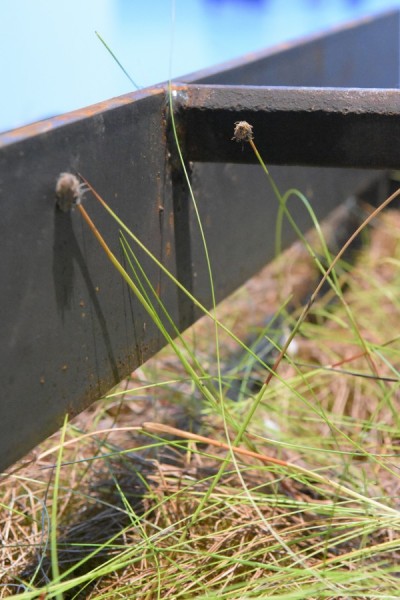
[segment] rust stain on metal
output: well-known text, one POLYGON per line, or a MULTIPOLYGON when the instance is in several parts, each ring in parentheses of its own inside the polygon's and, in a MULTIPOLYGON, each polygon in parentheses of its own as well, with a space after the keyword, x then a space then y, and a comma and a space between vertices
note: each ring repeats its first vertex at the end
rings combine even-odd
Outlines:
POLYGON ((160 85, 147 88, 124 95, 64 114, 40 121, 0 134, 0 148, 4 146, 19 142, 28 138, 38 136, 57 128, 99 115, 113 109, 131 104, 143 98, 165 93, 165 86, 160 85))

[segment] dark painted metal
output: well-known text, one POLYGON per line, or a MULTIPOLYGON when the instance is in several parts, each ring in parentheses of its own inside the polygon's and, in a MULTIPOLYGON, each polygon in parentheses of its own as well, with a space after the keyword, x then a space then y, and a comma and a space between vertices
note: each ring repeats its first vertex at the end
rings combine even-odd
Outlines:
MULTIPOLYGON (((230 61, 178 79, 186 83, 237 85, 333 87, 393 88, 399 87, 399 52, 396 44, 399 37, 399 12, 396 10, 359 20, 317 35, 249 54, 236 60, 230 61)), ((234 36, 241 32, 232 32, 234 36)))
MULTIPOLYGON (((227 85, 314 86, 376 88, 398 88, 400 67, 398 41, 400 36, 399 15, 397 11, 375 18, 369 18, 357 23, 351 23, 337 30, 292 44, 286 44, 179 79, 184 83, 227 85)), ((211 163, 193 163, 192 177, 207 238, 217 286, 217 298, 222 299, 262 267, 274 254, 274 226, 277 212, 276 201, 263 174, 257 165, 211 163)), ((290 187, 296 187, 307 194, 317 215, 321 218, 355 191, 368 187, 369 183, 380 176, 381 171, 375 171, 288 166, 272 166, 270 170, 282 192, 290 187)), ((193 291, 202 302, 209 305, 209 285, 200 237, 195 217, 191 215, 191 252, 193 263, 193 291)), ((289 204, 300 227, 307 229, 311 224, 300 202, 292 199, 289 204)), ((286 245, 296 239, 291 229, 286 226, 284 240, 286 245)), ((236 152, 242 149, 232 141, 233 128, 229 129, 227 142, 236 152)))
POLYGON ((175 88, 181 129, 184 133, 183 144, 186 157, 191 161, 237 163, 257 163, 257 157, 247 143, 232 144, 233 125, 235 121, 247 121, 253 126, 256 145, 261 154, 269 164, 396 169, 400 168, 400 90, 361 89, 301 88, 277 87, 273 88, 242 86, 193 85, 179 85, 175 88))
MULTIPOLYGON (((0 376, 2 395, 0 406, 0 470, 8 466, 59 427, 65 413, 76 414, 152 355, 165 343, 159 333, 102 253, 77 211, 65 214, 56 210, 54 190, 60 171, 81 172, 164 265, 181 279, 205 305, 210 306, 210 286, 199 232, 173 142, 168 141, 166 88, 158 86, 0 135, 0 234, 2 257, 0 264, 0 315, 1 323, 0 376)), ((258 55, 197 76, 202 83, 235 84, 396 87, 399 73, 399 15, 395 13, 293 46, 258 55)), ((226 296, 273 257, 276 201, 257 165, 192 163, 188 165, 207 239, 218 300, 226 296)), ((296 185, 308 195, 319 217, 324 216, 354 190, 376 178, 376 172, 288 167, 270 168, 282 190, 296 185)), ((197 317, 193 308, 146 256, 138 256, 176 323, 183 329, 197 317)), ((116 254, 121 257, 117 227, 89 194, 84 204, 116 254)), ((302 228, 310 227, 309 219, 300 203, 292 202, 293 216, 302 228)), ((227 143, 239 154, 242 149, 228 139, 233 135, 229 128, 227 143)), ((289 244, 295 235, 287 228, 284 243, 289 244)), ((193 83, 197 77, 192 75, 180 80, 193 83)), ((215 151, 209 147, 209 160, 215 160, 215 151)), ((178 123, 179 137, 185 135, 178 123)))
MULTIPOLYGON (((148 90, 125 98, 118 107, 101 105, 72 115, 36 125, 34 135, 13 134, 17 142, 4 146, 0 154, 1 202, 0 236, 2 247, 1 276, 1 373, 0 466, 6 467, 58 427, 66 410, 73 415, 96 399, 164 345, 164 340, 140 305, 133 298, 102 252, 77 211, 62 214, 55 205, 55 184, 60 171, 81 172, 168 269, 175 271, 172 198, 165 139, 165 95, 163 90, 148 90)), ((117 227, 88 193, 85 206, 117 255, 122 259, 117 227)), ((150 277, 175 320, 179 320, 176 290, 148 259, 139 254, 150 277)))

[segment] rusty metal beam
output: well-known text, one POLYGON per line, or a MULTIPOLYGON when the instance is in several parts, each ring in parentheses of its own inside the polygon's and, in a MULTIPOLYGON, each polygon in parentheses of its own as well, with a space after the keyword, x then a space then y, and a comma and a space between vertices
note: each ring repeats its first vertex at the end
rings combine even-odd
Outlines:
POLYGON ((174 89, 185 153, 189 160, 203 162, 256 163, 257 159, 248 144, 232 143, 234 121, 247 121, 253 126, 255 140, 258 149, 269 164, 336 167, 398 169, 400 165, 400 90, 359 89, 306 88, 203 85, 177 85, 174 89))

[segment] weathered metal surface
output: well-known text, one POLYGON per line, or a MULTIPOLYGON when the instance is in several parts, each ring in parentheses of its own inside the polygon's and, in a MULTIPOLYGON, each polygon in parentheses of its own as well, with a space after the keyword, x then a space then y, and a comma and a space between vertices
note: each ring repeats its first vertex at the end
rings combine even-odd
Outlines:
MULTIPOLYGON (((180 277, 204 304, 210 306, 210 289, 200 237, 182 173, 174 156, 174 144, 167 142, 165 86, 157 86, 0 136, 0 238, 2 247, 0 313, 1 323, 0 380, 3 388, 0 409, 0 470, 8 466, 58 427, 65 413, 76 414, 158 350, 165 343, 139 304, 134 300, 83 223, 78 212, 62 213, 55 209, 54 188, 60 171, 81 172, 165 266, 180 277)), ((207 237, 218 299, 223 298, 273 257, 276 203, 259 168, 254 165, 208 164, 193 163, 191 167, 192 181, 207 237)), ((395 87, 398 76, 398 14, 394 14, 286 49, 265 54, 252 63, 248 58, 209 76, 217 84, 329 85, 395 87), (370 60, 374 53, 380 61, 370 60)), ((282 188, 297 186, 308 194, 320 218, 356 188, 377 176, 374 172, 273 166, 273 173, 282 188)), ((184 329, 196 316, 192 307, 147 258, 140 254, 140 259, 175 321, 184 329)), ((88 196, 85 205, 116 254, 121 256, 117 231, 107 214, 88 196)), ((294 207, 293 215, 304 229, 310 224, 302 206, 294 207)), ((287 229, 284 242, 289 243, 294 235, 287 229)), ((210 148, 210 160, 215 160, 215 152, 210 148)), ((204 83, 208 76, 203 73, 198 75, 204 83)), ((197 77, 187 76, 188 83, 197 77)))
MULTIPOLYGON (((199 84, 232 85, 249 85, 382 88, 398 88, 400 67, 398 45, 399 35, 399 13, 395 11, 377 18, 370 18, 295 44, 289 44, 250 55, 201 73, 179 78, 181 82, 199 84)), ((274 255, 274 229, 277 209, 276 200, 261 169, 256 165, 211 163, 211 158, 209 163, 193 163, 192 177, 207 238, 217 286, 217 298, 222 299, 263 266, 274 255)), ((322 218, 349 195, 365 186, 379 175, 379 171, 339 169, 287 166, 272 166, 270 170, 281 190, 296 187, 307 194, 318 217, 322 218)), ((200 236, 193 212, 191 218, 191 253, 193 264, 192 277, 192 289, 201 301, 209 305, 209 285, 200 236)), ((312 225, 305 210, 299 201, 292 199, 289 206, 301 228, 306 229, 312 225)), ((230 140, 233 134, 233 122, 226 141, 232 145, 232 151, 241 153, 241 146, 230 140)), ((285 244, 292 242, 295 237, 290 227, 285 227, 285 244)), ((232 115, 232 121, 239 120, 232 115)))
MULTIPOLYGON (((1 275, 1 376, 2 390, 0 428, 0 465, 8 465, 57 428, 66 410, 73 415, 93 401, 161 347, 165 342, 140 305, 133 299, 76 211, 64 214, 55 207, 55 186, 58 175, 64 171, 81 172, 107 200, 167 268, 175 272, 172 196, 167 168, 165 129, 165 96, 162 90, 132 96, 114 109, 114 103, 85 111, 37 125, 35 135, 23 137, 31 128, 12 134, 17 141, 3 148, 0 155, 2 214, 0 221, 0 235, 2 248, 1 275)), ((122 259, 117 230, 110 218, 87 193, 86 207, 114 251, 122 259)), ((140 258, 174 319, 178 320, 176 290, 144 256, 140 258)))
POLYGON ((317 35, 249 54, 236 60, 230 61, 178 79, 187 83, 237 85, 332 87, 395 88, 399 86, 399 53, 397 43, 399 36, 399 13, 396 9, 377 16, 370 16, 317 35))
POLYGON ((191 84, 175 87, 184 152, 188 160, 204 162, 245 163, 257 163, 257 157, 247 143, 232 144, 233 125, 235 121, 247 121, 253 126, 256 145, 261 154, 269 164, 291 165, 396 169, 400 168, 400 90, 309 88, 231 86, 217 85, 208 86, 191 84))

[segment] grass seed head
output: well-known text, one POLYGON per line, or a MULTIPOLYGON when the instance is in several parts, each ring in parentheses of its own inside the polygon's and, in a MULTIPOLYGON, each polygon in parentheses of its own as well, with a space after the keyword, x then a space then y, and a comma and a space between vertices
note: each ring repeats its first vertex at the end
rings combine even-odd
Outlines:
POLYGON ((68 212, 72 207, 81 203, 85 190, 84 184, 80 182, 77 176, 67 172, 64 172, 59 175, 56 185, 56 195, 58 207, 64 212, 68 212))
POLYGON ((253 139, 253 126, 248 123, 249 122, 243 121, 235 121, 234 135, 232 139, 238 142, 248 142, 253 139))

